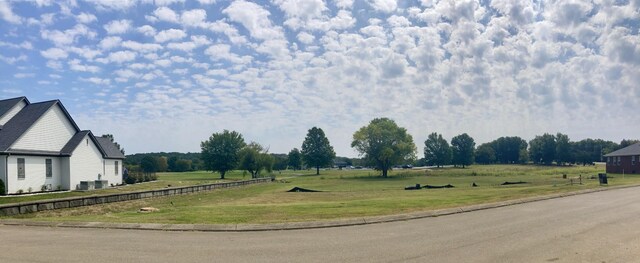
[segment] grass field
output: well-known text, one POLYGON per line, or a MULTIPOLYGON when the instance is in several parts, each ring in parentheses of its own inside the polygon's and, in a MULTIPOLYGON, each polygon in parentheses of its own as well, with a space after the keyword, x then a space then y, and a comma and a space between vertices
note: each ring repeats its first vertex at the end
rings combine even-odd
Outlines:
POLYGON ((88 191, 65 191, 59 192, 28 195, 18 195, 4 196, 0 197, 0 204, 5 204, 32 201, 59 198, 117 193, 164 188, 169 185, 174 186, 185 186, 221 182, 244 180, 250 179, 250 175, 243 175, 242 171, 234 171, 227 174, 224 181, 219 179, 219 174, 215 174, 208 172, 199 171, 197 172, 175 173, 163 173, 159 174, 159 180, 151 182, 120 186, 119 187, 96 190, 88 191))
MULTIPOLYGON (((48 221, 88 221, 154 223, 193 223, 216 224, 292 222, 383 215, 421 211, 499 201, 600 187, 597 179, 588 179, 604 171, 604 166, 595 166, 548 167, 528 165, 489 165, 485 166, 472 166, 464 169, 454 168, 423 170, 399 170, 391 172, 389 178, 381 178, 378 172, 372 170, 322 171, 320 176, 313 175, 313 171, 303 171, 303 175, 286 179, 299 171, 280 174, 276 183, 257 185, 236 189, 227 189, 195 194, 159 198, 43 212, 24 215, 17 217, 48 221), (405 191, 403 187, 418 184, 440 185, 451 184, 456 188, 405 191), (313 193, 290 193, 286 191, 296 186, 321 191, 313 193), (138 213, 139 208, 148 206, 158 208, 159 212, 147 213, 138 213), (505 186, 500 185, 506 181, 523 181, 529 183, 505 186), (583 177, 583 185, 577 185, 579 174, 583 177), (563 174, 567 174, 567 179, 563 179, 563 174), (471 187, 474 182, 479 187, 471 187), (572 178, 575 185, 570 184, 572 178)), ((211 177, 210 173, 188 173, 184 174, 161 174, 159 183, 194 181, 198 182, 211 177)), ((609 180, 609 186, 640 183, 640 175, 614 175, 609 180)))

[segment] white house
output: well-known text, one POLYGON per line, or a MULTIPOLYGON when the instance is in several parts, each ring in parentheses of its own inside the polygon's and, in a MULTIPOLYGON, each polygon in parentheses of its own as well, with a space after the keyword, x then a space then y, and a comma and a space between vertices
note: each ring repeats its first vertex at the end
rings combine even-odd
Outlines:
POLYGON ((83 181, 94 183, 97 180, 111 184, 121 184, 123 179, 122 172, 122 162, 125 157, 109 138, 95 137, 89 130, 80 130, 65 108, 59 100, 32 103, 25 97, 19 97, 0 101, 0 177, 5 185, 6 193, 33 192, 58 189, 71 190, 78 189, 83 181))

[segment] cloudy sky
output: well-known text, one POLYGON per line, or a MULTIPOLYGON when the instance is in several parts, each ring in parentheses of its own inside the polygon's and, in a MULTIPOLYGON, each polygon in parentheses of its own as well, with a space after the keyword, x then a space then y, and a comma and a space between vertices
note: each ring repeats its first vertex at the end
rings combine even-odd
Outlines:
POLYGON ((574 1, 466 0, 198 0, 13 1, 1 0, 0 5, 0 98, 26 96, 33 102, 59 98, 82 129, 91 129, 95 134, 112 133, 128 153, 160 151, 199 151, 199 143, 213 133, 227 129, 241 132, 247 141, 257 141, 278 154, 300 146, 308 129, 315 126, 323 129, 339 155, 356 157, 356 153, 349 147, 353 132, 376 117, 390 117, 412 134, 421 156, 425 138, 432 132, 442 133, 447 139, 467 131, 479 144, 503 136, 520 136, 530 141, 536 134, 564 132, 573 140, 597 138, 619 141, 624 138, 637 138, 640 125, 640 0, 578 0, 574 1))

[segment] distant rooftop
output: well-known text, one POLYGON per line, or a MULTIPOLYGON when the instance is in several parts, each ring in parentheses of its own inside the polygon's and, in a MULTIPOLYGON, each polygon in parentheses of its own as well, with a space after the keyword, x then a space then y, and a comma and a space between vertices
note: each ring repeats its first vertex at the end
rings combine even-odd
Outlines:
POLYGON ((621 149, 615 151, 608 154, 604 155, 604 157, 625 156, 640 155, 640 143, 636 143, 636 144, 631 145, 621 149))

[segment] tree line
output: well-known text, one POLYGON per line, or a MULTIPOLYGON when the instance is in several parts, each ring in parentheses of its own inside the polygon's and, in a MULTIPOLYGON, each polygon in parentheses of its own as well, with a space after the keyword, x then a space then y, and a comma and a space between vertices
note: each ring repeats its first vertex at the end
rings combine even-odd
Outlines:
POLYGON ((148 173, 163 172, 181 172, 203 170, 204 166, 199 153, 157 152, 159 153, 142 153, 127 155, 124 162, 127 168, 131 171, 139 171, 148 173))
POLYGON ((586 139, 572 142, 567 135, 563 133, 538 135, 528 142, 517 136, 498 138, 490 142, 476 146, 474 139, 466 133, 456 135, 449 141, 436 132, 430 133, 424 143, 423 158, 417 158, 417 148, 412 137, 405 128, 399 126, 390 118, 374 118, 369 124, 358 129, 353 135, 351 146, 359 153, 361 158, 353 158, 337 157, 323 130, 317 127, 310 128, 300 148, 295 147, 286 154, 277 154, 269 153, 269 148, 255 142, 246 142, 239 132, 226 130, 213 134, 206 140, 201 142, 201 152, 184 154, 176 153, 162 153, 129 155, 126 162, 132 165, 139 165, 141 169, 148 166, 153 166, 154 171, 208 170, 219 173, 222 179, 228 171, 239 169, 246 171, 254 178, 261 176, 262 172, 270 173, 274 170, 315 168, 316 174, 320 174, 320 168, 332 166, 335 164, 368 166, 380 171, 383 177, 388 176, 388 171, 398 164, 413 164, 417 166, 438 166, 451 165, 464 167, 473 164, 519 164, 530 163, 548 165, 581 164, 585 165, 601 161, 603 155, 640 141, 623 139, 620 143, 598 139, 586 139))
POLYGON ((201 141, 201 157, 207 170, 219 173, 222 180, 224 179, 226 172, 237 169, 243 170, 251 174, 252 178, 258 178, 262 171, 271 172, 276 165, 279 169, 285 166, 289 166, 295 169, 301 169, 303 160, 306 165, 316 167, 316 173, 319 174, 320 168, 332 164, 333 160, 336 156, 332 146, 331 146, 322 129, 313 126, 308 133, 302 145, 301 150, 294 148, 286 157, 283 155, 273 155, 268 153, 268 147, 265 147, 255 142, 246 143, 242 135, 235 131, 224 130, 223 132, 212 134, 207 141, 201 141))

